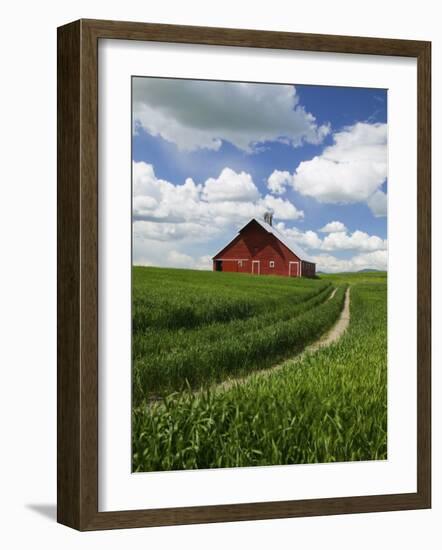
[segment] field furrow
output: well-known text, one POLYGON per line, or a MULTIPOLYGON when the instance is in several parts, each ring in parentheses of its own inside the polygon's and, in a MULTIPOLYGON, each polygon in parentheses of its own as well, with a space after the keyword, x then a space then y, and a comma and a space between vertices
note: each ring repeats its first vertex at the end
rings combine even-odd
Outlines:
MULTIPOLYGON (((385 459, 387 455, 387 398, 386 277, 378 276, 329 277, 335 285, 351 283, 351 322, 343 337, 332 345, 307 354, 297 361, 286 361, 283 366, 265 376, 251 376, 243 383, 219 392, 208 389, 200 392, 182 391, 166 395, 164 401, 149 405, 141 400, 133 412, 133 470, 140 471, 173 470, 205 468, 385 459)), ((335 297, 285 323, 284 319, 268 330, 257 330, 256 340, 250 340, 251 352, 261 356, 277 342, 284 347, 295 333, 301 338, 312 330, 320 331, 325 318, 332 319, 333 313, 327 306, 341 312, 344 287, 339 285, 335 297), (301 317, 304 321, 302 330, 298 325, 301 317)), ((237 355, 229 355, 229 361, 237 362, 237 355)))
MULTIPOLYGON (((333 289, 332 285, 327 282, 296 280, 283 281, 279 293, 273 293, 272 299, 255 294, 256 287, 261 288, 262 278, 235 276, 242 281, 247 278, 248 285, 244 288, 241 298, 242 303, 251 297, 256 313, 246 318, 235 318, 224 323, 214 320, 200 327, 178 328, 150 327, 144 330, 138 329, 133 336, 133 398, 135 406, 149 399, 187 388, 200 388, 234 376, 240 376, 258 369, 267 368, 276 362, 300 351, 332 325, 342 308, 344 291, 343 287, 330 299, 333 289)), ((200 292, 200 302, 212 297, 200 292)), ((268 278, 275 285, 281 278, 268 278)), ((218 280, 225 284, 223 279, 213 279, 215 288, 218 280)), ((212 274, 204 273, 202 278, 212 274)), ((170 298, 166 292, 164 299, 170 298)))
POLYGON ((134 267, 133 272, 133 313, 132 327, 134 334, 153 330, 166 329, 171 330, 195 328, 215 322, 228 322, 235 319, 245 319, 279 307, 284 302, 295 306, 315 296, 325 289, 331 283, 321 281, 285 279, 278 277, 266 277, 267 284, 263 284, 262 278, 252 276, 223 273, 196 272, 189 278, 188 270, 163 270, 156 268, 146 268, 134 267))

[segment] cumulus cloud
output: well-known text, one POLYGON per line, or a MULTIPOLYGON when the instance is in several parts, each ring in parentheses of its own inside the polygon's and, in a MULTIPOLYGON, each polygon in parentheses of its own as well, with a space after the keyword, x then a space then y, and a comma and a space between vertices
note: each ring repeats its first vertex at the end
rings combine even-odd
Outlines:
POLYGON ((171 222, 182 222, 186 221, 182 207, 193 208, 198 208, 198 204, 201 191, 201 186, 196 185, 192 179, 188 178, 183 185, 176 186, 169 182, 156 177, 152 165, 142 162, 133 162, 133 219, 136 221, 142 220, 147 221, 147 220, 171 222))
POLYGON ((382 190, 378 190, 368 199, 367 203, 375 217, 385 217, 387 214, 387 195, 382 190))
POLYGON ((186 254, 179 252, 175 250, 171 250, 167 255, 167 259, 173 266, 187 268, 192 265, 194 261, 192 257, 186 254))
POLYGON ((337 232, 329 233, 323 240, 321 247, 322 250, 330 251, 337 250, 371 251, 383 250, 387 250, 387 241, 377 236, 371 236, 364 232, 358 230, 348 235, 346 232, 337 232))
POLYGON ((267 194, 265 197, 259 200, 257 206, 260 213, 269 210, 273 212, 275 218, 283 219, 288 220, 294 220, 299 219, 304 217, 304 212, 296 208, 294 204, 287 200, 267 194))
POLYGON ((346 227, 342 222, 338 221, 333 221, 328 223, 318 231, 325 233, 331 233, 338 232, 347 231, 346 227))
POLYGON ((349 259, 341 259, 328 254, 322 254, 318 255, 313 258, 316 263, 316 269, 319 271, 334 273, 352 271, 358 271, 364 269, 387 270, 387 251, 383 250, 376 251, 358 254, 349 259))
POLYGON ((144 162, 133 162, 133 217, 135 221, 151 221, 169 223, 208 223, 212 225, 226 221, 236 221, 262 214, 269 209, 273 210, 275 218, 284 219, 298 219, 303 217, 303 212, 288 200, 270 195, 261 196, 250 175, 244 172, 238 173, 229 168, 224 168, 218 178, 209 178, 202 184, 195 183, 191 178, 187 178, 183 184, 175 184, 156 177, 153 166, 144 162))
POLYGON ((284 171, 274 170, 272 174, 269 177, 267 183, 268 188, 272 193, 277 194, 283 194, 288 186, 292 183, 292 175, 288 171, 284 171))
POLYGON ((188 177, 183 184, 175 184, 157 177, 152 165, 142 162, 133 162, 133 219, 134 259, 143 264, 185 266, 196 268, 207 267, 207 258, 203 259, 188 255, 186 251, 190 244, 206 243, 223 235, 232 233, 253 217, 262 218, 265 211, 272 209, 275 219, 286 220, 295 220, 303 217, 303 212, 297 209, 295 205, 289 201, 269 194, 262 196, 255 185, 251 176, 243 171, 239 173, 225 167, 217 178, 208 178, 204 183, 196 183, 188 177), (156 253, 158 243, 162 243, 163 253, 156 253))
POLYGON ((133 217, 134 263, 196 269, 211 269, 211 256, 206 254, 208 244, 217 242, 214 250, 218 248, 217 240, 226 235, 234 235, 236 230, 253 217, 262 218, 266 210, 273 210, 276 228, 285 236, 303 248, 317 251, 318 265, 326 266, 329 271, 355 270, 369 267, 383 270, 382 261, 386 262, 387 241, 377 236, 360 231, 349 232, 341 221, 332 221, 318 231, 326 234, 322 239, 316 231, 310 230, 302 231, 289 223, 303 218, 303 212, 288 200, 268 194, 262 197, 249 174, 225 168, 217 178, 210 178, 202 183, 196 183, 189 177, 181 184, 175 184, 157 177, 152 165, 142 162, 133 162, 133 217), (332 257, 329 252, 337 252, 352 251, 357 254, 350 261, 332 257))
POLYGON ((190 222, 166 223, 159 223, 159 221, 134 220, 133 228, 134 232, 134 239, 142 239, 147 238, 151 240, 166 242, 186 240, 192 240, 195 242, 203 242, 217 234, 217 230, 202 221, 190 222))
POLYGON ((304 214, 291 201, 269 195, 261 196, 250 175, 244 172, 237 173, 229 168, 224 168, 218 178, 210 178, 200 185, 188 177, 183 184, 174 184, 156 177, 153 166, 144 162, 133 162, 133 218, 135 222, 160 222, 172 232, 173 225, 180 224, 193 235, 196 227, 207 226, 208 230, 231 223, 235 224, 255 216, 262 216, 266 210, 272 209, 276 218, 285 220, 302 218, 304 214))
POLYGON ((212 269, 212 261, 211 257, 206 255, 195 258, 187 254, 178 251, 173 249, 166 255, 166 260, 167 264, 171 267, 191 269, 208 270, 212 269))
POLYGON ((193 267, 194 269, 203 270, 212 270, 212 256, 208 255, 203 255, 194 260, 194 264, 193 267))
POLYGON ((289 239, 293 241, 299 245, 304 248, 311 249, 321 249, 322 241, 319 237, 316 232, 312 231, 313 230, 302 231, 295 227, 287 228, 284 222, 277 222, 276 227, 280 233, 289 239))
POLYGON ((250 174, 243 172, 237 173, 231 169, 226 167, 222 171, 218 178, 210 178, 206 180, 203 190, 203 198, 210 202, 237 201, 253 201, 259 198, 260 194, 257 188, 253 182, 250 174))
MULTIPOLYGON (((322 240, 315 231, 310 230, 306 231, 302 231, 295 227, 287 228, 284 222, 278 222, 275 227, 284 235, 304 248, 315 250, 328 251, 343 251, 366 252, 382 251, 387 250, 387 241, 377 236, 368 234, 364 232, 357 230, 351 233, 345 231, 337 231, 329 232, 322 240)), ((336 224, 340 224, 345 228, 341 222, 332 222, 336 224)), ((323 227, 320 231, 324 231, 323 227)))
POLYGON ((314 116, 301 105, 294 86, 288 85, 259 84, 154 78, 134 78, 133 83, 133 102, 135 130, 142 128, 151 135, 158 136, 177 145, 180 150, 192 151, 202 148, 217 150, 221 147, 222 141, 226 141, 247 152, 252 152, 261 144, 271 141, 285 142, 296 148, 304 142, 319 144, 330 131, 329 125, 318 125, 314 116))
POLYGON ((156 266, 189 269, 212 270, 212 262, 210 256, 197 254, 194 256, 181 251, 176 247, 176 243, 161 242, 149 239, 147 247, 134 246, 134 250, 133 259, 134 265, 156 266))
MULTIPOLYGON (((333 135, 333 145, 326 147, 321 155, 300 163, 292 177, 292 184, 295 190, 304 195, 312 197, 323 203, 347 203, 366 202, 376 193, 387 177, 387 125, 380 123, 369 124, 359 122, 342 130, 333 135)), ((380 198, 378 194, 376 199, 371 199, 380 202, 380 198)))

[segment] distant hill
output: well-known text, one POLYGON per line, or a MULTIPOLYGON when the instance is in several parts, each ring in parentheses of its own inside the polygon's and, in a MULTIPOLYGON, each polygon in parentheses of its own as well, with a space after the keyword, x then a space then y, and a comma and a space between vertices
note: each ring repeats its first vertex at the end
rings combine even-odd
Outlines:
MULTIPOLYGON (((386 271, 375 269, 366 268, 357 271, 351 272, 341 272, 344 273, 383 273, 386 271)), ((326 275, 335 274, 335 275, 340 273, 325 272, 323 271, 318 270, 320 271, 316 271, 316 274, 319 275, 323 274, 326 275)))

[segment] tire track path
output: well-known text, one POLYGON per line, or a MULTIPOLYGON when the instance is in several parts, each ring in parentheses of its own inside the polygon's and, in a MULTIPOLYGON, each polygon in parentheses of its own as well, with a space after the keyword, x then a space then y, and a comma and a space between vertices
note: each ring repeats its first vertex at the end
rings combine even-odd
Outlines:
MULTIPOLYGON (((264 377, 269 375, 282 369, 288 361, 298 363, 307 355, 315 352, 322 348, 330 346, 341 338, 347 330, 350 320, 350 287, 348 287, 345 296, 344 305, 340 315, 332 327, 316 341, 309 345, 300 353, 293 358, 286 359, 281 363, 271 367, 257 371, 251 373, 242 377, 234 378, 230 378, 218 384, 211 386, 210 390, 215 392, 227 390, 237 385, 241 385, 254 378, 264 377)), ((328 299, 332 299, 338 289, 335 289, 328 299)))

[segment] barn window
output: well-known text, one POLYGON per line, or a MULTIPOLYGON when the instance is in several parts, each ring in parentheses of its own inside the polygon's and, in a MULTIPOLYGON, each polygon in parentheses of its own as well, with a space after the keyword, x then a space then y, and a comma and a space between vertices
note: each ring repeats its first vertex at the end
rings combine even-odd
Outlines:
POLYGON ((243 267, 243 262, 244 261, 240 260, 238 262, 238 267, 243 267))
POLYGON ((270 261, 269 263, 269 267, 272 268, 274 268, 275 264, 275 263, 274 261, 270 261))

